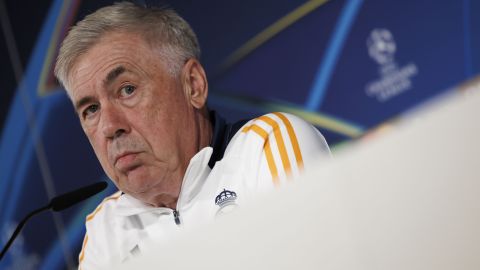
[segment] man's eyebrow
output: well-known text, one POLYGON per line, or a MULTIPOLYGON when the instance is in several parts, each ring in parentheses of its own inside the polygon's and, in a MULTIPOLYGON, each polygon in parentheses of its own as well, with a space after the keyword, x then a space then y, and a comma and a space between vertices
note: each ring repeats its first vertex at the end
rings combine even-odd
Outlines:
POLYGON ((91 96, 87 96, 80 99, 80 100, 75 103, 75 112, 76 110, 78 114, 78 109, 85 105, 86 104, 93 102, 94 98, 91 96))
POLYGON ((123 73, 127 71, 127 69, 123 66, 118 66, 110 71, 107 75, 103 83, 104 86, 108 86, 110 84, 119 76, 123 73))
MULTIPOLYGON (((112 83, 115 79, 123 73, 127 71, 127 69, 123 66, 118 66, 110 71, 107 75, 103 82, 104 86, 105 87, 112 83)), ((93 102, 94 98, 91 96, 87 96, 80 99, 80 100, 75 103, 75 108, 76 112, 80 108, 86 104, 93 102)))

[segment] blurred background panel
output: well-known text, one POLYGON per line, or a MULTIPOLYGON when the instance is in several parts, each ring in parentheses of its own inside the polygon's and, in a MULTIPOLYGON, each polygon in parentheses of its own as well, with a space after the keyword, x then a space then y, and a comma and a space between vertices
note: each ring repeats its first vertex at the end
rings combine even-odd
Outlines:
MULTIPOLYGON (((192 25, 198 36, 202 49, 202 61, 210 79, 209 107, 218 111, 231 121, 256 116, 273 111, 284 111, 299 115, 316 126, 324 135, 334 150, 345 143, 373 137, 366 135, 394 124, 396 120, 423 104, 441 95, 456 94, 458 86, 480 74, 480 2, 471 0, 447 1, 382 1, 378 0, 242 1, 188 0, 166 1, 135 1, 148 6, 171 6, 192 25)), ((1 71, 0 114, 0 245, 4 245, 19 220, 27 213, 56 195, 99 180, 108 180, 101 169, 81 128, 68 98, 53 76, 53 67, 60 43, 69 28, 77 21, 98 8, 113 3, 105 0, 93 1, 24 1, 0 0, 1 37, 0 42, 1 71)), ((46 213, 31 220, 0 265, 1 269, 75 269, 84 233, 84 218, 107 195, 116 191, 111 183, 108 190, 89 201, 58 214, 46 213)))

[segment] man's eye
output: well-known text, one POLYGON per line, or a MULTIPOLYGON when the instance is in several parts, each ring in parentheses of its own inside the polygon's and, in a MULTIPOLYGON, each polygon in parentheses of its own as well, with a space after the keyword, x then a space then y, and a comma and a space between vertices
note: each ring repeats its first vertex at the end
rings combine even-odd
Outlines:
POLYGON ((133 94, 136 89, 136 87, 131 85, 125 85, 125 86, 121 88, 120 93, 121 96, 129 96, 133 94))
POLYGON ((84 110, 82 114, 84 118, 86 118, 92 115, 97 111, 98 111, 99 107, 99 105, 97 104, 94 104, 90 105, 84 110))

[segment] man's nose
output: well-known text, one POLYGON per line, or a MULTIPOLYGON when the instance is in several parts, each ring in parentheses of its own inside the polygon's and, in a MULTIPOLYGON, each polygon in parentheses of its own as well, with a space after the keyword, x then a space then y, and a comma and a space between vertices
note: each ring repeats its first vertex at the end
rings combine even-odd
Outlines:
POLYGON ((106 104, 102 106, 100 119, 101 123, 100 124, 102 132, 105 137, 109 139, 113 139, 118 137, 125 133, 129 132, 130 126, 129 128, 128 122, 123 111, 117 108, 112 104, 106 104))

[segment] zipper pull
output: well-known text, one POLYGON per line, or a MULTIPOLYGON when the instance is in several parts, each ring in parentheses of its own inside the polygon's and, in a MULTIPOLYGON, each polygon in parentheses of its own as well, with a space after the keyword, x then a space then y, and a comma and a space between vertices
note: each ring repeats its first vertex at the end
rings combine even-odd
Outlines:
POLYGON ((181 225, 180 219, 180 215, 178 211, 177 210, 173 210, 174 219, 176 224, 177 225, 181 225))

